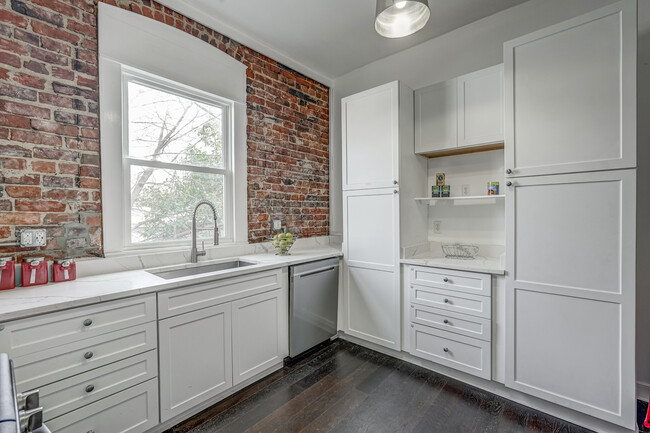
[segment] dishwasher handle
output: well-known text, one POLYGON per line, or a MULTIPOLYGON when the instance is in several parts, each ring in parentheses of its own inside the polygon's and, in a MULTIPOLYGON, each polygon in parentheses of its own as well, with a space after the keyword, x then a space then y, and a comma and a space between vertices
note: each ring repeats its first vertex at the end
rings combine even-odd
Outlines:
POLYGON ((337 268, 338 268, 338 264, 334 265, 328 266, 305 272, 296 274, 293 275, 294 278, 300 278, 309 276, 329 271, 333 270, 337 268))

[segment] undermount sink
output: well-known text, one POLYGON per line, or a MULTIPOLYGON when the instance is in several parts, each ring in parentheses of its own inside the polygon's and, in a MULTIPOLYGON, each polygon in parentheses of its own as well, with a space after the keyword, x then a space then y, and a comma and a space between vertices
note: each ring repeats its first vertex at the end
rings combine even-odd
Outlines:
POLYGON ((173 269, 147 270, 147 272, 165 279, 172 279, 209 273, 255 265, 258 263, 253 262, 236 259, 236 260, 189 267, 185 267, 180 269, 173 269))

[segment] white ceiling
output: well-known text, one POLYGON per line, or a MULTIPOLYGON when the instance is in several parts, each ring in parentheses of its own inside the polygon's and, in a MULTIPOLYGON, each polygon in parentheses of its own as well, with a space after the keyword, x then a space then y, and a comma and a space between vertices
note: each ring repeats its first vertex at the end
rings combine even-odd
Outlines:
POLYGON ((160 0, 161 3, 313 78, 328 82, 357 68, 493 14, 526 1, 522 0, 429 0, 431 17, 425 28, 413 35, 399 39, 387 39, 378 35, 374 29, 375 0, 160 0))

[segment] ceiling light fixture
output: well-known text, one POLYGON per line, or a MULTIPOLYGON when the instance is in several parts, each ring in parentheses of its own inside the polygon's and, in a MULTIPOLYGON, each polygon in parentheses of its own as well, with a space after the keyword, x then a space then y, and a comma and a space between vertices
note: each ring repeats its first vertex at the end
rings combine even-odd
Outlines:
POLYGON ((381 35, 388 38, 398 38, 410 35, 423 28, 429 19, 430 13, 427 0, 377 0, 375 26, 376 31, 381 35))

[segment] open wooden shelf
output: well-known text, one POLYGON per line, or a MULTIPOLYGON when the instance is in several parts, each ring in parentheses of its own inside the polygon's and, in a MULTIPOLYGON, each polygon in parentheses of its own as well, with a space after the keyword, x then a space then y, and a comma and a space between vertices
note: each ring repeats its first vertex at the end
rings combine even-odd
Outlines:
POLYGON ((421 153, 418 155, 424 156, 428 158, 436 158, 440 157, 458 155, 497 150, 504 149, 504 142, 496 143, 474 146, 468 146, 425 153, 421 153))

